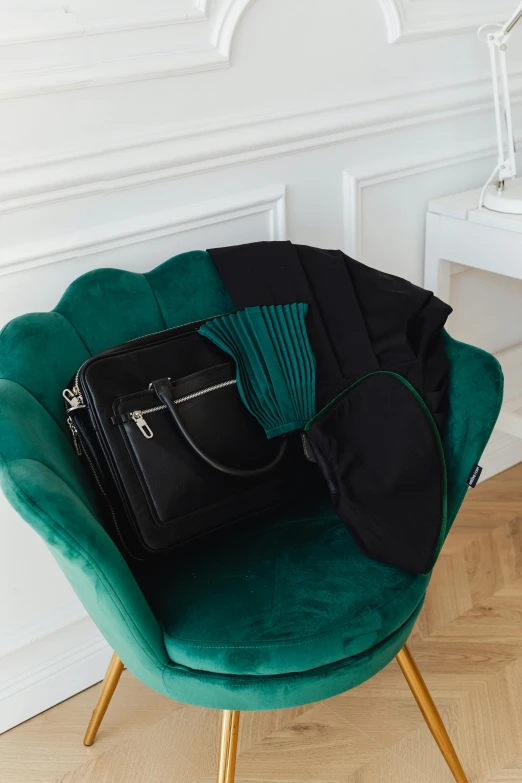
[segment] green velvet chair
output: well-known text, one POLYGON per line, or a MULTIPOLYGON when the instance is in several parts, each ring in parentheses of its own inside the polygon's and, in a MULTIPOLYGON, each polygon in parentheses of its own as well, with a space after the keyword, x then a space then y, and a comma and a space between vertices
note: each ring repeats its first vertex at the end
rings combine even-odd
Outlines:
MULTIPOLYGON (((146 685, 178 701, 224 711, 218 781, 233 783, 239 711, 281 709, 318 701, 350 689, 376 674, 395 656, 457 781, 466 779, 442 722, 405 644, 422 606, 430 575, 414 575, 370 560, 359 550, 324 498, 302 496, 299 507, 287 508, 255 524, 236 525, 212 535, 212 545, 182 549, 165 562, 130 567, 98 521, 90 488, 67 429, 61 392, 75 371, 89 356, 132 338, 234 309, 206 251, 180 255, 143 275, 111 269, 92 271, 72 283, 53 312, 27 314, 8 323, 0 334, 0 470, 2 487, 11 504, 47 543, 86 609, 115 652, 84 741, 91 745, 124 665, 146 685)), ((445 336, 450 365, 450 414, 444 444, 448 473, 448 525, 453 521, 467 490, 467 477, 484 450, 499 411, 503 383, 501 370, 493 356, 445 336)))

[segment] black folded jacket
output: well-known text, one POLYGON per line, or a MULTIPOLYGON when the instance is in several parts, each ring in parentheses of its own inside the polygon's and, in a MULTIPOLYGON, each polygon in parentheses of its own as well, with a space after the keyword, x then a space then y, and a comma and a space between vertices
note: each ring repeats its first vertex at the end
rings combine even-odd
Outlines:
POLYGON ((304 302, 308 303, 307 330, 316 360, 316 396, 319 413, 309 425, 307 435, 330 489, 335 508, 360 546, 372 557, 411 571, 425 572, 431 568, 445 524, 445 468, 439 433, 444 427, 447 411, 448 364, 442 340, 442 329, 452 309, 429 292, 402 279, 365 266, 339 251, 327 251, 285 242, 262 242, 209 251, 236 308, 304 302))

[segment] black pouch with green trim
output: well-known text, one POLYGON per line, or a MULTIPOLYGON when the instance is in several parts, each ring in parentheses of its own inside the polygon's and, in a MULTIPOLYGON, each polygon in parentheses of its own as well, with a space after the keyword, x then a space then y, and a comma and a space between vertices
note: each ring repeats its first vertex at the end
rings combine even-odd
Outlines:
POLYGON ((306 436, 329 487, 334 507, 356 542, 368 556, 388 564, 417 573, 426 573, 432 568, 445 535, 446 521, 446 469, 439 432, 425 403, 412 386, 401 376, 388 372, 375 372, 366 376, 347 389, 315 416, 306 429, 306 436))

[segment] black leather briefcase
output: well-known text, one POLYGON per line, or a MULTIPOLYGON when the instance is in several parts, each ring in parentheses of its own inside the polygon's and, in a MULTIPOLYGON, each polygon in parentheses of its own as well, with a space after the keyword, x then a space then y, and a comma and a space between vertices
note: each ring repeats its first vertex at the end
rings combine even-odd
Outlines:
POLYGON ((102 501, 107 528, 133 557, 162 552, 190 539, 263 510, 279 502, 294 481, 302 459, 286 439, 268 440, 262 427, 242 403, 236 383, 235 365, 227 354, 197 332, 201 321, 138 338, 94 356, 84 363, 64 393, 68 421, 77 451, 88 467, 102 501))

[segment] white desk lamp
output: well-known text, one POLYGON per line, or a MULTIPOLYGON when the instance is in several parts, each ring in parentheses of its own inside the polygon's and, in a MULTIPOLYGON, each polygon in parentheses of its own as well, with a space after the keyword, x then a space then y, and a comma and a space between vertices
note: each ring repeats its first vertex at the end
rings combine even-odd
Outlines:
POLYGON ((498 149, 498 159, 497 164, 481 194, 479 205, 498 212, 513 214, 522 214, 522 179, 517 177, 516 150, 513 128, 511 103, 508 80, 506 55, 507 43, 516 25, 522 18, 522 1, 506 25, 484 25, 478 30, 479 39, 488 44, 492 70, 498 149), (503 112, 502 109, 499 88, 499 70, 502 95, 503 112), (504 127, 502 113, 505 119, 505 132, 504 127))

